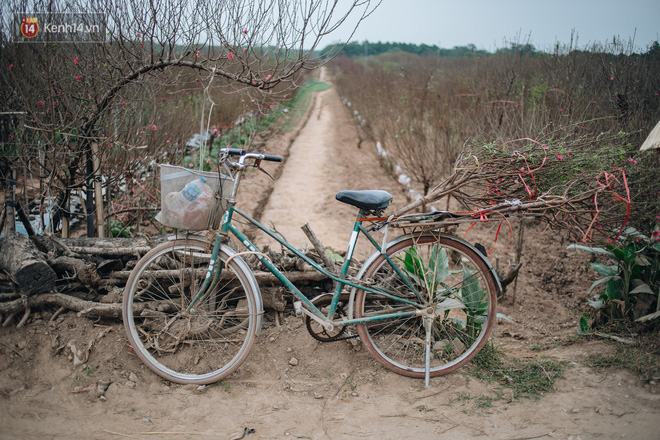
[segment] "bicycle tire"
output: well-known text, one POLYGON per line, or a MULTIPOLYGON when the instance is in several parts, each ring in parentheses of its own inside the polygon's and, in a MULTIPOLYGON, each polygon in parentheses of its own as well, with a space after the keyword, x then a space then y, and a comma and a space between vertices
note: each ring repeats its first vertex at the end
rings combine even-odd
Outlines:
MULTIPOLYGON (((398 274, 381 254, 376 254, 366 262, 357 277, 372 288, 382 289, 389 294, 416 303, 408 305, 382 295, 361 289, 356 292, 355 318, 369 317, 396 312, 432 310, 430 377, 448 374, 469 362, 486 343, 495 321, 497 296, 501 289, 492 267, 476 248, 461 240, 447 235, 424 234, 405 236, 386 245, 385 253, 399 269, 398 274)), ((424 312, 415 315, 367 322, 357 326, 358 333, 367 350, 387 368, 401 375, 417 378, 425 378, 426 366, 426 332, 423 322, 424 312)))
POLYGON ((229 248, 221 248, 215 264, 223 264, 222 275, 214 289, 193 306, 189 306, 205 277, 212 258, 206 242, 193 239, 185 239, 161 244, 145 255, 137 264, 130 276, 125 288, 122 309, 124 325, 129 342, 137 355, 148 367, 163 378, 182 384, 208 384, 223 379, 235 371, 247 357, 253 345, 261 323, 262 307, 258 286, 244 261, 237 257, 229 260, 228 269, 224 265, 233 253, 229 248))

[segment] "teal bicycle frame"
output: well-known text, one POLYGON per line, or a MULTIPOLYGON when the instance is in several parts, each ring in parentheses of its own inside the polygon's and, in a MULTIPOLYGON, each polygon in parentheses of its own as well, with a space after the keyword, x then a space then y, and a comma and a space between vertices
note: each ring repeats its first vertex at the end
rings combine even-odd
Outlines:
MULTIPOLYGON (((230 205, 226 212, 221 225, 221 232, 224 237, 215 244, 228 242, 228 233, 234 235, 249 251, 254 253, 258 256, 259 260, 276 278, 322 322, 330 322, 334 325, 350 325, 398 317, 412 316, 417 313, 414 311, 402 312, 356 319, 345 319, 333 321, 339 302, 341 294, 345 286, 360 289, 418 308, 420 304, 398 297, 380 289, 376 289, 348 280, 347 274, 352 256, 360 233, 365 235, 379 253, 382 249, 364 227, 361 220, 356 220, 342 267, 339 275, 333 273, 322 267, 265 226, 261 224, 242 211, 230 205), (276 267, 272 264, 248 238, 231 223, 234 214, 238 214, 254 226, 285 247, 307 263, 315 270, 323 274, 337 283, 333 295, 327 317, 276 267)), ((401 275, 399 268, 391 262, 388 256, 383 255, 390 265, 401 275)), ((209 267, 207 279, 212 278, 213 268, 209 267)), ((216 248, 214 249, 213 261, 217 256, 216 248)), ((420 295, 413 286, 409 285, 417 294, 422 299, 420 295)), ((222 267, 218 267, 215 271, 221 271, 222 267)), ((401 279, 408 280, 403 275, 401 279)))
POLYGON ((205 296, 207 292, 211 292, 219 281, 221 273, 223 269, 221 265, 215 265, 221 245, 229 243, 229 233, 234 236, 252 253, 258 256, 259 261, 311 312, 313 318, 325 325, 328 324, 345 326, 386 319, 397 318, 416 315, 421 308, 421 304, 413 302, 387 292, 382 289, 369 287, 363 283, 349 281, 348 276, 348 271, 358 238, 361 233, 366 236, 374 248, 383 255, 386 260, 422 302, 422 297, 419 291, 409 282, 407 277, 402 274, 400 270, 382 250, 380 246, 364 227, 362 219, 356 219, 349 243, 344 262, 338 275, 327 270, 305 255, 278 235, 239 209, 235 208, 235 190, 239 183, 237 179, 221 223, 220 232, 216 237, 205 281, 187 308, 191 308, 205 296), (314 269, 336 282, 335 287, 327 317, 275 266, 260 251, 245 235, 232 224, 233 214, 238 214, 254 226, 302 259, 314 269), (413 307, 415 310, 368 317, 345 319, 333 321, 339 304, 341 294, 345 287, 360 289, 379 295, 413 307))

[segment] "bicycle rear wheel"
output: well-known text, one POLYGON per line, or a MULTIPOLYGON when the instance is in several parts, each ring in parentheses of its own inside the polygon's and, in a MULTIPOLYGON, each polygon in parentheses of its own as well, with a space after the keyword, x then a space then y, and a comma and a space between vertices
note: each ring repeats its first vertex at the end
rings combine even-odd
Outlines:
POLYGON ((370 321, 356 326, 360 337, 367 349, 388 369, 409 377, 424 378, 428 367, 430 377, 446 374, 469 362, 485 344, 494 325, 499 284, 489 263, 469 244, 459 239, 439 234, 426 234, 399 238, 387 246, 386 253, 390 262, 382 255, 368 261, 361 272, 360 280, 382 293, 359 290, 356 295, 355 318, 369 317, 373 318, 394 313, 416 312, 405 316, 370 321))
POLYGON ((261 303, 247 266, 238 258, 230 260, 227 268, 223 267, 230 256, 224 249, 220 249, 216 263, 223 265, 222 273, 215 287, 200 297, 198 293, 206 275, 211 258, 206 242, 191 239, 162 243, 148 253, 138 262, 129 279, 125 288, 122 308, 124 324, 129 341, 138 356, 157 374, 174 382, 188 384, 206 384, 220 380, 235 371, 247 357, 256 337, 261 317, 261 303))

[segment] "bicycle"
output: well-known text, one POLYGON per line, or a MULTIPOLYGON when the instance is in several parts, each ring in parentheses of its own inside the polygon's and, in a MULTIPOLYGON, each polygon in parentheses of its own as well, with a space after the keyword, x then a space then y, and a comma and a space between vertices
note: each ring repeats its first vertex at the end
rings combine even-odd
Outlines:
POLYGON ((249 167, 261 168, 262 161, 282 161, 280 157, 223 148, 220 161, 234 181, 219 228, 213 231, 212 241, 188 236, 161 244, 142 257, 133 270, 125 288, 122 309, 125 328, 131 345, 140 359, 155 373, 173 382, 191 384, 206 384, 219 381, 234 372, 246 359, 261 328, 264 309, 256 276, 242 257, 246 253, 257 255, 258 261, 295 296, 294 312, 305 320, 310 334, 321 341, 340 340, 348 327, 354 328, 368 351, 387 368, 401 375, 424 379, 427 386, 431 377, 450 373, 470 361, 486 343, 496 318, 496 301, 501 289, 496 273, 483 252, 457 237, 440 232, 440 227, 473 219, 474 215, 446 212, 396 218, 382 216, 393 196, 384 191, 340 191, 336 199, 359 209, 339 275, 331 272, 236 207, 236 197, 243 171, 249 167), (265 233, 336 284, 334 291, 309 300, 233 223, 236 216, 265 233), (365 236, 375 250, 354 277, 348 273, 358 236, 365 236), (389 241, 378 242, 372 233, 397 227, 414 230, 389 241), (245 246, 247 252, 237 252, 229 246, 232 236, 245 246), (238 156, 236 163, 229 158, 238 156))

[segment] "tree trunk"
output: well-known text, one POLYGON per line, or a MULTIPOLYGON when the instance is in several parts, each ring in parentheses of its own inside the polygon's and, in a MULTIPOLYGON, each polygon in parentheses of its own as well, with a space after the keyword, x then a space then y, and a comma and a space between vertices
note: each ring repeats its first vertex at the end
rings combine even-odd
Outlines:
POLYGON ((7 231, 7 235, 0 240, 0 269, 4 270, 19 287, 24 294, 29 295, 46 292, 54 288, 57 277, 55 272, 48 264, 30 240, 25 236, 7 231))

